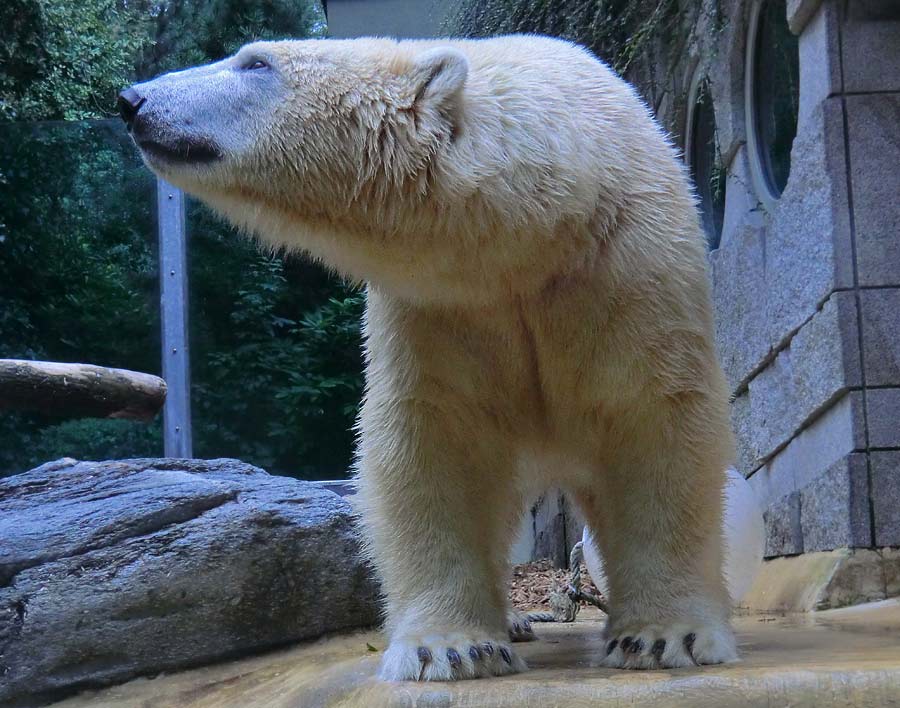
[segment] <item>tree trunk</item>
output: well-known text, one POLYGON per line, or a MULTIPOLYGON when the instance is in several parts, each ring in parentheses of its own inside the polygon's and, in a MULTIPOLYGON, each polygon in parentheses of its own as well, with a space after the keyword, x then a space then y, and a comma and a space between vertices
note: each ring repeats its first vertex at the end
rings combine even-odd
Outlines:
POLYGON ((63 417, 123 418, 151 421, 165 403, 166 385, 164 379, 144 373, 84 364, 0 359, 0 410, 32 410, 63 417))

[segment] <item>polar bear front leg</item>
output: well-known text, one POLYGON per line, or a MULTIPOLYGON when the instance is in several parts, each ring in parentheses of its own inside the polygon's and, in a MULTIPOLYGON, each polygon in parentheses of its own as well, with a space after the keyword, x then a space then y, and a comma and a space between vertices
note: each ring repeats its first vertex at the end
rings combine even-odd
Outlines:
POLYGON ((710 421, 692 420, 690 408, 663 420, 656 416, 644 421, 639 438, 617 448, 596 487, 576 495, 602 554, 610 592, 605 665, 617 668, 640 669, 669 668, 728 662, 738 659, 730 621, 730 605, 722 573, 721 508, 730 434, 726 431, 718 440, 710 421), (710 432, 697 435, 704 427, 710 432))
POLYGON ((506 602, 502 590, 509 523, 518 502, 510 495, 511 464, 505 443, 491 434, 491 423, 479 420, 473 409, 444 408, 418 401, 379 402, 368 399, 361 417, 359 495, 365 531, 386 597, 388 643, 379 672, 384 680, 455 680, 514 673, 526 667, 511 646, 507 629, 506 602))

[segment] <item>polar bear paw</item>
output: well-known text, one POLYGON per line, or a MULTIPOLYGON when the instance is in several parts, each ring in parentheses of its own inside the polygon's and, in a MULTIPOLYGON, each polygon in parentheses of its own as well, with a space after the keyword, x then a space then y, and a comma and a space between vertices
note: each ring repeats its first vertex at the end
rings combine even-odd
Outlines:
POLYGON ((674 668, 733 662, 738 660, 733 633, 727 624, 712 625, 681 623, 674 623, 668 626, 651 624, 624 626, 608 633, 603 665, 611 668, 642 669, 674 668))
POLYGON ((533 641, 537 638, 533 630, 531 621, 526 614, 515 610, 509 610, 507 613, 507 628, 510 641, 515 642, 520 642, 533 641))
POLYGON ((476 632, 469 633, 453 632, 453 633, 403 637, 392 641, 384 654, 379 674, 380 678, 387 681, 452 681, 518 673, 527 669, 525 663, 508 644, 507 638, 482 635, 476 632))

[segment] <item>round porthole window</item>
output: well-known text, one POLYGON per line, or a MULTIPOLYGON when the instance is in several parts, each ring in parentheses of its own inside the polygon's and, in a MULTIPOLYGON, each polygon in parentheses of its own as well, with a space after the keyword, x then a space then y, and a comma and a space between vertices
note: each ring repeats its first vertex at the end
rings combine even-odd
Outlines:
POLYGON ((754 4, 749 31, 746 73, 747 83, 746 95, 749 120, 748 135, 755 182, 758 195, 766 204, 778 199, 786 186, 790 170, 791 149, 796 135, 799 103, 799 63, 798 38, 788 29, 785 0, 760 0, 754 4))
POLYGON ((724 217, 726 176, 718 144, 714 108, 707 81, 700 81, 692 92, 692 103, 689 111, 686 152, 699 203, 702 224, 710 251, 719 247, 724 217))

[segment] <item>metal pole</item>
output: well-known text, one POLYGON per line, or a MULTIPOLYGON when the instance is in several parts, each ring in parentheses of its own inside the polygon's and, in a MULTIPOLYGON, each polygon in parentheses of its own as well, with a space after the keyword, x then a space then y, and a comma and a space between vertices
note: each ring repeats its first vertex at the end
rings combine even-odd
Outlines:
POLYGON ((190 366, 188 332, 188 278, 184 194, 178 189, 159 178, 157 184, 162 342, 162 372, 168 388, 164 411, 164 453, 166 457, 191 458, 192 454, 190 387, 190 366))

